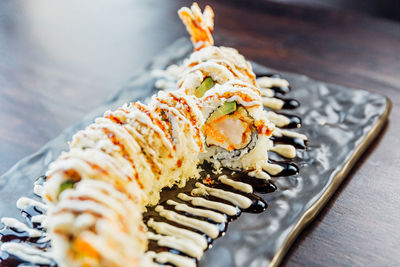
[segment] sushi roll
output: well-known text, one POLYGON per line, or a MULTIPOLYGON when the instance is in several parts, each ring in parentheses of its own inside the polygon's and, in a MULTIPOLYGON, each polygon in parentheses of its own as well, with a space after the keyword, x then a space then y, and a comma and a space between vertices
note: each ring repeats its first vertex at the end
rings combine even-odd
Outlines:
POLYGON ((247 171, 261 171, 267 163, 268 157, 269 137, 275 128, 267 119, 260 92, 255 83, 255 76, 249 63, 235 49, 212 46, 213 12, 208 6, 203 14, 195 3, 191 9, 182 8, 179 14, 191 33, 195 51, 181 66, 183 71, 174 91, 166 92, 160 91, 147 105, 133 102, 113 111, 108 111, 85 129, 75 134, 69 145, 69 151, 65 152, 54 162, 50 164, 44 188, 43 198, 49 206, 47 228, 50 234, 56 262, 61 266, 148 266, 152 264, 150 259, 145 256, 149 233, 142 221, 142 214, 148 206, 154 206, 159 202, 161 189, 176 185, 182 188, 189 179, 199 178, 199 164, 206 161, 211 162, 216 169, 222 166, 247 171))

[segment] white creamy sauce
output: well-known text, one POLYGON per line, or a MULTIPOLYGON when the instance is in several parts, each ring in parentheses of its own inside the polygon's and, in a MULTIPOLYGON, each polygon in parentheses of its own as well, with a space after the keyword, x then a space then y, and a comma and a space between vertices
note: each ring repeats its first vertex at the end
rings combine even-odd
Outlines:
POLYGON ((173 236, 168 236, 156 234, 149 232, 147 234, 148 239, 155 240, 157 241, 158 245, 174 249, 182 252, 190 256, 195 258, 200 259, 204 252, 202 248, 198 246, 194 243, 189 240, 173 236))
POLYGON ((269 150, 275 152, 286 158, 287 158, 291 159, 296 157, 296 151, 295 147, 291 145, 282 144, 278 144, 274 146, 269 150))
POLYGON ((40 223, 44 222, 47 217, 46 215, 34 215, 36 216, 32 216, 31 220, 33 223, 37 223, 42 224, 40 223))
POLYGON ((180 224, 186 226, 196 229, 204 233, 213 238, 217 238, 219 234, 219 230, 217 226, 213 224, 203 221, 181 215, 173 211, 167 210, 161 206, 157 206, 155 210, 163 217, 164 217, 169 220, 180 224))
POLYGON ((276 98, 263 97, 262 99, 263 103, 264 106, 275 110, 281 110, 284 104, 284 101, 280 99, 276 98))
POLYGON ((192 205, 202 207, 214 209, 227 214, 228 215, 233 216, 237 214, 238 213, 238 209, 236 207, 222 203, 217 202, 204 199, 205 198, 197 197, 192 197, 187 195, 183 193, 181 193, 177 196, 182 200, 189 201, 192 205))
POLYGON ((178 211, 182 211, 206 218, 209 218, 218 223, 223 223, 227 221, 227 218, 223 214, 210 210, 194 208, 188 206, 188 205, 176 202, 172 200, 168 200, 166 204, 173 205, 174 205, 176 210, 178 211))
POLYGON ((263 166, 263 170, 264 170, 270 174, 273 175, 278 175, 283 169, 283 167, 277 164, 267 163, 263 166))
POLYGON ((283 87, 289 87, 289 82, 286 80, 281 78, 273 77, 268 77, 264 76, 266 77, 261 77, 256 79, 256 83, 258 87, 263 88, 267 88, 278 87, 282 88, 283 87))
POLYGON ((51 264, 51 255, 49 252, 45 252, 42 250, 36 248, 26 243, 25 243, 6 242, 1 245, 1 250, 8 252, 9 254, 17 256, 17 257, 22 259, 25 261, 30 262, 36 264, 51 264))
POLYGON ((147 224, 148 226, 152 228, 159 234, 167 235, 171 236, 175 236, 182 239, 188 240, 204 250, 206 249, 208 245, 205 237, 199 234, 192 231, 174 226, 169 224, 165 222, 158 222, 153 219, 150 219, 147 224))
POLYGON ((287 117, 283 115, 275 113, 275 112, 270 111, 268 112, 267 113, 267 118, 272 122, 278 127, 283 127, 289 124, 290 123, 290 119, 287 117))
POLYGON ((47 210, 47 205, 46 205, 43 203, 33 199, 26 197, 22 197, 18 199, 16 203, 17 208, 21 210, 25 209, 29 206, 35 206, 40 208, 44 210, 47 210))
POLYGON ((176 266, 181 267, 197 267, 196 262, 194 259, 179 255, 171 253, 172 252, 164 252, 156 253, 151 251, 146 253, 148 257, 149 257, 161 263, 170 263, 176 266))
MULTIPOLYGON (((285 88, 283 87, 289 88, 289 82, 284 79, 273 77, 261 77, 256 80, 256 85, 260 88, 264 106, 274 110, 281 110, 284 105, 284 101, 280 99, 274 97, 274 92, 270 88, 274 87, 285 88)), ((279 128, 289 125, 290 120, 287 116, 268 111, 267 114, 267 118, 277 126, 272 135, 276 137, 281 137, 283 136, 291 138, 298 138, 305 141, 308 139, 305 135, 292 131, 279 128)), ((277 144, 268 149, 277 153, 284 157, 291 159, 296 157, 296 149, 293 145, 287 144, 277 144)), ((264 170, 273 175, 275 175, 279 173, 278 167, 269 165, 270 166, 265 166, 264 170)), ((282 170, 282 166, 280 169, 282 170)))
POLYGON ((19 231, 27 233, 29 237, 33 237, 34 238, 42 236, 42 232, 35 229, 30 228, 16 219, 14 218, 3 217, 1 220, 1 223, 8 227, 16 229, 19 231))
POLYGON ((34 184, 34 194, 35 194, 40 197, 42 197, 44 189, 44 187, 43 186, 38 184, 34 184))
POLYGON ((306 136, 303 134, 297 132, 278 128, 278 129, 273 132, 273 136, 283 136, 295 138, 299 138, 303 140, 308 140, 307 136, 306 136))
POLYGON ((256 170, 249 172, 248 175, 255 178, 261 179, 265 179, 267 180, 271 178, 270 175, 269 176, 266 172, 259 170, 256 170))
POLYGON ((191 191, 195 195, 204 195, 204 191, 205 192, 215 197, 217 197, 225 200, 243 209, 245 209, 251 206, 252 202, 250 199, 244 196, 231 192, 220 189, 219 189, 208 187, 200 183, 196 183, 196 187, 198 187, 198 188, 191 191))
POLYGON ((252 186, 246 183, 235 181, 231 179, 229 179, 226 175, 222 175, 218 177, 218 180, 222 182, 222 183, 230 186, 233 187, 233 188, 246 193, 253 193, 253 189, 252 186))
POLYGON ((260 89, 261 95, 261 96, 266 97, 273 97, 275 93, 274 92, 273 90, 269 89, 260 89))

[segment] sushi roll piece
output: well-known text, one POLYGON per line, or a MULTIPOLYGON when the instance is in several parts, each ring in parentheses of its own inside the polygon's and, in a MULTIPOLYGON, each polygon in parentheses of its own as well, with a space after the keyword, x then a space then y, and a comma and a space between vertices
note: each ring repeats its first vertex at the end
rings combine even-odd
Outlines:
POLYGON ((47 228, 50 235, 55 259, 60 266, 148 266, 143 256, 147 245, 146 228, 142 221, 142 213, 147 205, 154 205, 158 202, 160 192, 163 188, 175 185, 184 186, 188 179, 200 176, 197 167, 199 160, 198 154, 204 150, 204 138, 200 129, 204 121, 195 96, 186 95, 180 91, 167 93, 161 92, 147 105, 133 102, 114 111, 107 111, 104 116, 73 136, 69 151, 64 153, 50 165, 44 187, 44 197, 49 206, 47 228))
POLYGON ((201 159, 212 162, 216 168, 220 166, 249 171, 261 171, 268 161, 268 150, 271 145, 269 138, 274 129, 274 125, 267 120, 267 114, 264 110, 260 90, 256 87, 255 75, 249 62, 235 49, 215 46, 212 36, 213 24, 210 9, 207 5, 203 14, 196 2, 189 8, 184 7, 177 11, 190 34, 195 51, 186 59, 181 67, 184 71, 178 82, 179 88, 189 94, 193 94, 201 99, 202 111, 206 121, 202 128, 207 148, 205 153, 201 153, 201 159))
POLYGON ((214 42, 212 34, 214 24, 213 21, 214 16, 211 8, 207 5, 202 13, 197 3, 193 3, 190 9, 186 7, 181 8, 178 13, 187 30, 191 36, 192 43, 195 51, 191 54, 189 58, 185 59, 181 67, 184 71, 178 83, 181 88, 187 93, 192 94, 196 93, 195 91, 207 78, 211 78, 214 82, 221 84, 234 79, 237 79, 250 84, 256 87, 255 79, 255 75, 250 64, 236 49, 222 46, 220 47, 214 46, 214 42))
POLYGON ((102 118, 97 118, 95 122, 73 136, 70 146, 70 151, 62 154, 59 159, 51 164, 47 173, 46 192, 46 198, 50 201, 57 201, 59 189, 65 181, 73 183, 80 181, 82 177, 86 178, 111 181, 119 189, 134 198, 137 194, 136 185, 143 191, 143 205, 156 204, 158 201, 158 192, 166 186, 171 186, 177 183, 183 186, 189 177, 198 177, 198 172, 196 167, 198 163, 197 156, 199 152, 204 150, 203 137, 200 129, 204 119, 197 103, 198 99, 177 91, 168 93, 160 92, 149 105, 138 103, 132 103, 124 106, 112 112, 108 110, 102 118), (131 190, 131 185, 135 183, 135 188, 131 190), (155 191, 155 186, 159 188, 155 191))
POLYGON ((261 171, 268 161, 268 149, 270 145, 269 137, 274 129, 274 125, 267 120, 260 96, 249 86, 239 81, 233 81, 221 85, 217 84, 211 89, 205 93, 201 100, 203 114, 207 118, 202 128, 205 140, 206 147, 206 152, 200 154, 201 160, 212 162, 216 168, 222 166, 237 170, 252 171, 257 170, 261 171))
MULTIPOLYGON (((57 205, 51 206, 48 212, 47 227, 52 240, 52 253, 59 266, 148 266, 142 255, 147 248, 146 228, 141 221, 141 212, 137 200, 133 200, 107 182, 91 179, 84 179, 76 184, 72 191, 65 183, 57 205)), ((137 188, 137 195, 142 194, 137 188)))

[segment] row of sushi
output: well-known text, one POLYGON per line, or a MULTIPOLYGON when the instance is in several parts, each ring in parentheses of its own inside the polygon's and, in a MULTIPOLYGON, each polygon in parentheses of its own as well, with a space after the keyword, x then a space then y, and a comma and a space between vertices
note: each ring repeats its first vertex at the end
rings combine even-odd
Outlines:
MULTIPOLYGON (((159 91, 147 105, 133 102, 113 111, 108 111, 85 129, 75 134, 69 145, 69 151, 63 153, 57 160, 50 164, 41 196, 47 204, 47 219, 43 222, 51 240, 52 256, 59 266, 152 266, 153 258, 145 256, 148 242, 148 230, 142 219, 142 214, 148 206, 153 206, 158 203, 162 189, 176 185, 183 187, 189 179, 200 177, 198 164, 208 161, 217 169, 221 167, 245 171, 259 178, 268 178, 266 171, 272 174, 277 171, 268 161, 268 149, 273 149, 270 137, 276 128, 270 119, 279 122, 283 120, 264 110, 265 101, 256 80, 250 64, 235 49, 215 46, 212 39, 213 15, 211 8, 207 6, 203 14, 196 3, 190 8, 182 8, 178 13, 191 35, 195 50, 180 67, 181 72, 177 76, 176 91, 159 91)), ((294 148, 283 147, 275 151, 289 158, 295 156, 294 148)), ((278 129, 277 135, 286 134, 278 129)))

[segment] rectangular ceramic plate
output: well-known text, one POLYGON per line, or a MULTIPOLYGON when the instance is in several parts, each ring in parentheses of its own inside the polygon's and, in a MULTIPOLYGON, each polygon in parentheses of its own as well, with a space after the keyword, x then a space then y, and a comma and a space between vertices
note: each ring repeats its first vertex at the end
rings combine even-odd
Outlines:
MULTIPOLYGON (((301 75, 275 71, 253 63, 255 73, 279 73, 291 83, 292 90, 286 97, 295 98, 301 103, 301 107, 288 113, 300 116, 303 121, 302 126, 298 131, 307 135, 310 141, 307 150, 299 150, 295 163, 300 167, 300 175, 274 178, 274 182, 278 188, 277 192, 261 195, 269 204, 267 211, 260 214, 244 214, 237 220, 230 224, 226 235, 215 242, 213 248, 207 251, 199 264, 203 266, 274 266, 278 264, 298 234, 318 213, 345 177, 358 158, 377 135, 386 121, 390 110, 390 101, 382 96, 363 91, 315 81, 301 75)), ((73 126, 67 129, 59 136, 47 144, 36 153, 23 159, 0 178, 0 217, 7 216, 21 218, 14 202, 21 196, 33 196, 33 182, 39 176, 44 174, 49 163, 59 156, 60 152, 67 149, 67 142, 76 131, 91 123, 95 117, 100 116, 108 109, 113 109, 130 101, 144 100, 155 93, 154 86, 155 78, 148 74, 150 69, 162 69, 185 58, 193 50, 187 39, 179 39, 154 60, 146 70, 134 76, 126 86, 107 102, 73 126)))

